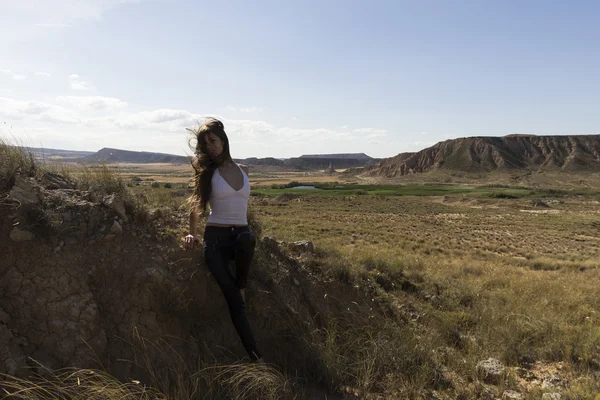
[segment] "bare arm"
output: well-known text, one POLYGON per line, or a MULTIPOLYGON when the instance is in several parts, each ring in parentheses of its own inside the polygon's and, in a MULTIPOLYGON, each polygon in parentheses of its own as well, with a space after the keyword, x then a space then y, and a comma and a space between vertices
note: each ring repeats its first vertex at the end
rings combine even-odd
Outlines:
POLYGON ((189 214, 189 222, 190 226, 189 230, 190 234, 194 236, 194 238, 197 234, 198 214, 198 212, 197 207, 193 206, 189 214))
POLYGON ((189 230, 190 234, 185 237, 184 240, 186 249, 194 248, 195 244, 200 244, 199 238, 197 236, 197 228, 199 215, 197 206, 192 206, 190 210, 189 217, 189 230))

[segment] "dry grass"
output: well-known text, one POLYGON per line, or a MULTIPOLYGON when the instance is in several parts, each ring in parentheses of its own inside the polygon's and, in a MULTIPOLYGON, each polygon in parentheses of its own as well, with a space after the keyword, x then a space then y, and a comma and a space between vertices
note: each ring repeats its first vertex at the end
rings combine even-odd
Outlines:
POLYGON ((36 176, 38 166, 33 155, 18 144, 11 143, 0 138, 0 193, 8 189, 14 181, 15 176, 18 172, 27 176, 36 176))
POLYGON ((191 370, 188 361, 165 341, 150 342, 140 337, 136 332, 134 336, 134 343, 129 344, 136 350, 133 360, 120 360, 131 362, 146 373, 147 381, 131 380, 123 383, 105 371, 99 370, 69 368, 57 371, 43 369, 42 373, 26 379, 3 375, 0 384, 3 394, 2 398, 33 400, 68 399, 90 399, 99 400, 122 399, 155 400, 178 399, 201 400, 220 400, 228 398, 239 400, 260 399, 268 400, 283 399, 296 399, 301 391, 292 380, 287 378, 270 365, 254 364, 220 365, 207 356, 198 359, 195 369, 191 370))
POLYGON ((231 364, 226 365, 218 364, 210 354, 199 353, 195 362, 190 362, 188 356, 179 353, 165 341, 150 342, 141 337, 135 331, 134 342, 130 344, 135 350, 135 358, 131 361, 145 371, 149 380, 149 385, 160 390, 167 399, 198 399, 214 400, 227 398, 244 399, 263 399, 267 400, 295 398, 293 389, 298 390, 295 386, 295 382, 287 378, 276 369, 269 365, 249 363, 231 364))
MULTIPOLYGON (((600 300, 596 294, 600 274, 600 263, 597 258, 600 247, 595 198, 567 198, 551 206, 559 212, 552 214, 523 213, 532 207, 527 200, 511 199, 442 201, 438 198, 383 197, 379 196, 317 197, 302 196, 286 203, 255 198, 254 208, 265 233, 287 241, 312 240, 318 248, 317 256, 306 263, 356 287, 374 283, 386 294, 391 307, 407 319, 415 321, 423 329, 404 333, 403 338, 410 338, 434 358, 436 367, 453 371, 466 382, 476 379, 475 364, 482 359, 497 357, 511 367, 537 361, 566 362, 584 379, 600 369, 600 300)), ((353 371, 351 362, 338 362, 339 374, 351 376, 354 386, 364 387, 363 380, 353 371)), ((404 360, 413 368, 424 363, 417 353, 403 347, 404 360)), ((322 352, 335 361, 344 353, 343 346, 333 351, 324 348, 322 352)), ((350 329, 343 332, 356 340, 362 335, 350 329)), ((425 379, 429 388, 441 383, 439 379, 425 379)), ((450 392, 466 395, 474 389, 464 389, 464 393, 457 387, 450 392)), ((399 390, 397 382, 385 387, 387 391, 399 390)), ((593 394, 584 384, 578 390, 593 394)), ((408 386, 418 391, 419 386, 413 383, 408 386)))

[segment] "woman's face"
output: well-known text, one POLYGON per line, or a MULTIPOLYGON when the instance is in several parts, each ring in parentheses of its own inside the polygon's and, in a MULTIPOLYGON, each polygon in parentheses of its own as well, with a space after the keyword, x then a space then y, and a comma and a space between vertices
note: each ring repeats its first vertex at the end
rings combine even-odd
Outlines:
POLYGON ((207 147, 209 157, 213 159, 217 157, 222 153, 223 149, 223 143, 221 139, 213 133, 207 133, 204 137, 207 147))

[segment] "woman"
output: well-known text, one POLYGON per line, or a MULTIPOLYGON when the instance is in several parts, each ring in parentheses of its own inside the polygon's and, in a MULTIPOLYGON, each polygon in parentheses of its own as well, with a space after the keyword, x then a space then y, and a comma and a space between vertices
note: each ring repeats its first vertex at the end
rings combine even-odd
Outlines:
POLYGON ((231 159, 228 139, 221 121, 211 118, 198 128, 190 131, 196 141, 195 152, 196 156, 192 163, 195 172, 194 191, 191 197, 190 224, 190 233, 184 239, 186 249, 190 249, 201 242, 197 233, 198 214, 205 215, 207 204, 211 204, 203 239, 203 251, 206 264, 219 285, 226 299, 234 326, 251 360, 262 362, 261 355, 257 348, 255 340, 246 315, 244 290, 246 286, 249 269, 254 253, 256 238, 249 230, 247 219, 247 208, 250 190, 247 168, 238 165, 231 159), (235 277, 228 267, 230 259, 235 261, 235 277))

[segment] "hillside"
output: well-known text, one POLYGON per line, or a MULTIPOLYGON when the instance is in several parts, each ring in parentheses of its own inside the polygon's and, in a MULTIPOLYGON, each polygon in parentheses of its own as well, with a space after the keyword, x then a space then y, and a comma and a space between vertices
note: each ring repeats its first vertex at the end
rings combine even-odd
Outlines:
MULTIPOLYGON (((6 200, 0 205, 0 274, 4 277, 0 286, 0 345, 4 350, 0 355, 1 388, 24 384, 20 379, 40 374, 46 377, 63 368, 80 368, 73 390, 96 390, 82 385, 91 379, 87 369, 100 368, 122 382, 141 381, 144 390, 149 382, 174 395, 138 398, 190 398, 193 393, 200 392, 204 399, 238 398, 242 399, 342 398, 340 391, 345 383, 354 381, 338 373, 338 367, 326 359, 322 348, 332 323, 340 324, 344 321, 366 331, 377 324, 383 326, 387 305, 369 304, 365 299, 376 298, 379 290, 373 283, 353 292, 347 283, 330 279, 313 264, 300 261, 316 258, 314 251, 260 236, 260 225, 251 219, 252 228, 259 238, 247 294, 248 312, 258 342, 264 344, 263 353, 270 365, 254 367, 242 361, 245 353, 232 326, 226 303, 216 283, 205 270, 201 251, 185 252, 178 241, 186 228, 188 214, 182 209, 176 213, 167 207, 151 211, 123 186, 110 181, 73 182, 70 177, 42 171, 36 177, 34 168, 29 172, 5 176, 0 191, 6 200), (242 389, 233 379, 246 379, 255 383, 242 389), (240 389, 244 396, 233 395, 240 389)), ((394 336, 403 337, 406 329, 396 324, 394 336)), ((114 388, 102 398, 126 398, 116 394, 114 388)))
POLYGON ((350 159, 357 160, 362 160, 366 162, 373 160, 373 158, 363 153, 353 153, 351 154, 325 154, 303 155, 298 158, 305 159, 328 159, 334 160, 341 159, 346 160, 350 159))
POLYGON ((161 153, 132 151, 109 148, 103 148, 97 152, 86 157, 82 158, 77 161, 95 163, 100 162, 113 163, 169 163, 184 164, 190 162, 188 157, 161 153))
POLYGON ((287 159, 284 161, 283 166, 288 169, 299 170, 322 169, 327 169, 330 165, 335 169, 343 169, 357 167, 363 167, 375 164, 380 160, 372 158, 362 153, 358 154, 340 154, 318 155, 304 155, 300 157, 287 159))
POLYGON ((271 157, 262 158, 250 157, 252 158, 240 159, 234 159, 234 161, 240 164, 250 165, 267 166, 281 166, 285 163, 283 160, 271 157))
MULTIPOLYGON (((328 168, 331 163, 334 168, 340 168, 361 167, 375 163, 380 160, 374 159, 362 153, 358 154, 336 154, 314 155, 303 155, 300 157, 285 159, 286 160, 271 157, 261 158, 252 157, 244 159, 235 159, 236 162, 248 165, 281 167, 286 169, 295 170, 304 170, 323 169, 328 168)), ((110 148, 104 148, 97 152, 78 159, 78 161, 86 163, 95 163, 99 162, 112 163, 162 163, 185 164, 190 162, 188 157, 169 154, 146 152, 129 151, 110 148)))
POLYGON ((94 152, 86 151, 77 151, 56 149, 42 148, 33 148, 29 147, 25 149, 32 154, 33 154, 36 159, 42 160, 71 161, 86 157, 94 154, 94 152))
POLYGON ((471 172, 488 172, 496 170, 515 170, 587 171, 600 169, 600 135, 546 136, 522 135, 509 135, 502 137, 472 137, 447 140, 415 153, 403 153, 383 160, 377 165, 354 171, 369 176, 385 177, 389 178, 441 169, 471 172))

